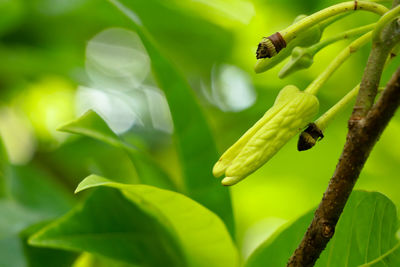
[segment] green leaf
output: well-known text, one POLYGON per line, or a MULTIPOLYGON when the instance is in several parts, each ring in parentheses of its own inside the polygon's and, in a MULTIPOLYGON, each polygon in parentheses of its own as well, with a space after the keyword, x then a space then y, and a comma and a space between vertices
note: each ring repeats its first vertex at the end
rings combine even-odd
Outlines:
POLYGON ((76 120, 70 122, 58 128, 58 130, 75 134, 79 134, 93 138, 104 142, 117 147, 128 147, 128 145, 122 142, 119 138, 109 127, 99 115, 92 110, 89 110, 84 114, 76 120))
POLYGON ((25 207, 30 209, 38 214, 41 214, 43 219, 51 218, 59 216, 69 211, 73 205, 74 201, 71 194, 52 176, 44 170, 41 169, 33 165, 27 165, 25 166, 12 166, 10 173, 10 181, 9 190, 12 198, 25 207))
POLYGON ((94 254, 101 255, 130 263, 147 266, 162 266, 163 263, 168 266, 182 266, 182 257, 178 246, 168 231, 158 223, 156 219, 142 211, 137 206, 133 205, 116 190, 101 189, 96 191, 80 206, 31 237, 28 242, 31 245, 43 247, 54 248, 76 251, 86 251, 94 254))
MULTIPOLYGON (((400 258, 395 246, 400 242, 396 239, 395 234, 398 228, 398 220, 395 206, 388 198, 381 194, 376 192, 372 192, 354 191, 351 196, 338 223, 334 236, 317 262, 315 266, 356 266, 370 262, 377 259, 378 263, 372 266, 400 266, 400 258)), ((313 212, 309 212, 272 238, 266 241, 255 250, 246 263, 245 267, 268 266, 285 266, 289 258, 300 242, 313 216, 313 212)))
POLYGON ((176 186, 172 182, 168 175, 160 166, 144 153, 141 153, 130 145, 124 142, 115 134, 98 114, 91 110, 90 110, 76 120, 70 122, 59 128, 60 131, 83 135, 99 140, 108 144, 125 150, 133 163, 140 181, 145 184, 157 186, 165 189, 176 190, 176 186))
POLYGON ((181 194, 145 185, 127 185, 116 183, 101 177, 92 175, 85 179, 77 188, 77 192, 94 187, 103 187, 96 190, 80 207, 46 227, 30 238, 29 243, 33 245, 73 250, 84 251, 124 261, 128 263, 151 266, 238 266, 238 254, 228 233, 225 226, 217 216, 197 203, 181 194))
POLYGON ((7 153, 2 139, 0 135, 0 198, 5 197, 7 194, 7 188, 6 173, 8 169, 8 163, 9 165, 7 153))
MULTIPOLYGON (((351 195, 351 200, 346 207, 344 216, 339 221, 337 230, 334 237, 329 244, 315 266, 356 266, 367 263, 378 258, 390 250, 399 242, 395 236, 398 226, 398 219, 395 205, 385 196, 379 193, 356 192, 351 195)), ((400 259, 389 255, 373 266, 400 266, 400 259)))
POLYGON ((286 266, 286 264, 291 255, 298 245, 300 241, 304 235, 305 231, 312 219, 314 212, 315 211, 311 211, 301 217, 292 224, 283 226, 272 236, 263 243, 252 253, 244 265, 247 267, 270 266, 286 266))
POLYGON ((19 236, 21 240, 22 245, 25 257, 29 267, 55 267, 53 266, 62 267, 70 267, 75 260, 79 254, 68 251, 54 249, 33 247, 27 243, 28 238, 44 226, 48 224, 48 222, 40 222, 29 227, 25 229, 21 232, 19 236))
POLYGON ((14 201, 8 200, 0 200, 0 205, 0 266, 5 267, 23 267, 27 266, 23 250, 23 245, 18 235, 20 231, 21 231, 26 227, 41 220, 43 215, 22 206, 14 201))
POLYGON ((228 189, 221 186, 218 180, 212 177, 212 169, 213 165, 218 159, 218 155, 212 135, 200 107, 195 98, 193 91, 183 77, 175 68, 168 59, 163 56, 156 47, 150 36, 144 28, 138 22, 132 10, 135 10, 134 3, 127 1, 110 0, 119 10, 132 20, 134 28, 140 37, 151 59, 153 72, 161 89, 163 89, 170 107, 173 120, 179 153, 183 167, 185 183, 190 197, 201 203, 221 217, 232 234, 234 226, 232 209, 230 197, 228 189))
MULTIPOLYGON (((8 267, 9 266, 15 267, 38 266, 31 263, 24 253, 24 242, 19 235, 23 229, 38 222, 56 217, 68 211, 72 206, 73 202, 72 198, 49 174, 33 165, 27 165, 25 166, 10 166, 9 170, 6 174, 8 180, 7 187, 8 194, 6 199, 0 200, 0 266, 8 267)), ((40 265, 43 267, 56 265, 40 265)))
POLYGON ((24 228, 33 223, 41 220, 41 216, 33 211, 22 206, 14 201, 8 200, 0 200, 0 214, 3 214, 0 217, 0 240, 7 238, 11 236, 15 235, 24 228))
POLYGON ((2 239, 0 237, 0 266, 3 267, 10 267, 8 266, 17 267, 26 267, 22 246, 20 240, 17 236, 12 236, 2 239))
POLYGON ((234 42, 233 33, 222 27, 212 23, 201 16, 198 12, 191 12, 190 9, 184 7, 178 3, 183 1, 171 1, 149 0, 145 1, 137 0, 124 0, 119 2, 125 5, 139 17, 144 26, 152 35, 158 43, 163 44, 162 48, 172 57, 173 61, 178 63, 181 68, 186 71, 203 74, 209 77, 211 69, 216 62, 223 62, 230 56, 234 42))
POLYGON ((96 255, 95 255, 88 253, 82 253, 72 266, 73 267, 138 267, 138 265, 134 265, 123 262, 118 261, 96 255))

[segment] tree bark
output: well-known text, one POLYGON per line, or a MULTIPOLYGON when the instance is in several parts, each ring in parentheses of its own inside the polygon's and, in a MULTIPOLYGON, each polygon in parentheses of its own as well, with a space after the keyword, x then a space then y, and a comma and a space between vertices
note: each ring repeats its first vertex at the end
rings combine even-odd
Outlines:
POLYGON ((379 41, 374 42, 362 80, 359 94, 350 119, 348 123, 349 130, 347 136, 345 145, 336 168, 312 221, 300 244, 289 260, 287 267, 313 266, 335 232, 335 227, 365 163, 373 147, 400 104, 400 67, 394 74, 377 102, 373 104, 376 96, 382 72, 386 59, 394 45, 399 42, 400 36, 399 23, 393 22, 383 30, 379 41))

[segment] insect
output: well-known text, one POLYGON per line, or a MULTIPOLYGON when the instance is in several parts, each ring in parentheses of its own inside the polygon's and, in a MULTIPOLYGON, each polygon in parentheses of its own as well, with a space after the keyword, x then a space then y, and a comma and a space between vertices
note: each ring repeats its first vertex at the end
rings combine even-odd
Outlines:
POLYGON ((320 128, 314 123, 309 123, 307 127, 300 135, 297 146, 298 151, 303 151, 307 150, 311 148, 315 145, 317 141, 321 140, 324 136, 320 128))

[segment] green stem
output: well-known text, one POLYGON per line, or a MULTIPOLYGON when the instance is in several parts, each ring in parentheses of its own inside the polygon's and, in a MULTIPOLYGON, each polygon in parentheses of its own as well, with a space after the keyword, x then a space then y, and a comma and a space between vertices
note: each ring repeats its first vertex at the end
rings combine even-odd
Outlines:
MULTIPOLYGON (((383 70, 387 57, 391 51, 400 41, 400 26, 397 22, 393 21, 390 23, 383 23, 380 25, 385 25, 383 29, 378 31, 380 32, 379 37, 374 39, 372 43, 372 48, 364 72, 361 82, 360 90, 356 100, 352 115, 349 121, 349 126, 352 127, 361 121, 366 117, 374 103, 383 70)), ((393 0, 392 9, 397 9, 396 7, 400 4, 400 0, 393 0)), ((387 18, 382 17, 381 20, 386 20, 387 18)), ((380 20, 376 23, 380 24, 380 20)))
POLYGON ((283 67, 279 73, 279 78, 284 78, 294 72, 303 69, 310 67, 313 63, 313 59, 315 55, 323 48, 335 42, 354 37, 352 36, 360 35, 369 31, 374 28, 375 24, 371 24, 364 26, 360 27, 347 31, 341 33, 337 35, 327 38, 320 42, 311 46, 307 47, 297 47, 292 51, 292 55, 290 61, 283 67))
MULTIPOLYGON (((326 128, 327 126, 336 116, 341 111, 351 102, 352 99, 356 97, 359 91, 360 85, 360 83, 349 92, 338 102, 322 115, 314 122, 317 127, 323 132, 326 128)), ((384 68, 386 68, 390 63, 396 55, 397 51, 400 47, 395 47, 392 51, 392 55, 387 58, 384 68)), ((384 87, 378 87, 378 92, 384 91, 384 87)))
POLYGON ((322 86, 330 77, 341 65, 349 56, 355 52, 361 47, 367 43, 371 38, 372 32, 368 32, 354 41, 340 53, 322 73, 307 87, 305 91, 315 95, 322 86))
POLYGON ((341 13, 346 12, 353 10, 364 10, 372 12, 381 15, 385 14, 388 10, 385 6, 376 3, 364 1, 350 1, 337 4, 324 9, 309 16, 290 26, 284 30, 279 32, 287 44, 296 37, 298 33, 303 31, 309 28, 326 19, 341 13))
POLYGON ((363 34, 375 28, 376 23, 372 23, 367 25, 352 29, 339 34, 331 37, 329 37, 318 43, 308 48, 309 52, 313 55, 314 55, 323 48, 331 44, 344 39, 348 39, 358 35, 363 34))
POLYGON ((339 112, 349 104, 351 100, 352 100, 357 96, 360 86, 360 84, 359 84, 355 87, 349 92, 338 102, 327 111, 315 121, 315 123, 321 131, 325 130, 327 125, 332 121, 339 112))
MULTIPOLYGON (((356 87, 355 87, 350 91, 338 102, 322 115, 314 122, 317 127, 323 132, 331 121, 356 97, 359 91, 360 85, 359 83, 356 87)), ((378 92, 384 91, 384 87, 379 87, 378 92)))
POLYGON ((373 32, 373 38, 374 42, 379 41, 380 37, 380 34, 385 26, 390 22, 400 15, 400 5, 397 6, 386 13, 385 13, 377 23, 374 31, 373 32))
POLYGON ((321 22, 320 25, 321 30, 325 29, 326 28, 335 22, 351 14, 349 13, 344 13, 337 15, 329 18, 321 22))

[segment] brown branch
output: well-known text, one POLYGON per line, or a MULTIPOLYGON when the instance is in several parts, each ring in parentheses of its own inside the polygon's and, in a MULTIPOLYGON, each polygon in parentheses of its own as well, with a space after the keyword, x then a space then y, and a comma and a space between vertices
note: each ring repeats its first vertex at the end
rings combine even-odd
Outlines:
MULTIPOLYGON (((387 56, 400 39, 399 29, 399 25, 397 22, 393 22, 382 30, 378 39, 373 41, 372 47, 360 86, 360 90, 352 113, 351 121, 355 121, 365 117, 372 106, 374 102, 378 89, 381 77, 387 57, 387 56)), ((392 3, 394 8, 400 1, 397 0, 392 3)))
POLYGON ((373 105, 383 68, 383 65, 391 49, 400 39, 399 25, 395 22, 387 26, 382 33, 382 37, 380 41, 374 43, 364 74, 360 89, 359 95, 351 117, 349 121, 349 130, 344 148, 335 171, 327 189, 314 215, 314 217, 298 248, 294 252, 288 263, 287 267, 302 266, 313 266, 321 253, 325 248, 334 233, 336 225, 363 167, 373 147, 400 104, 400 68, 395 72, 378 101, 373 105))
POLYGON ((371 150, 390 120, 400 103, 400 67, 393 76, 379 100, 370 111, 367 116, 352 127, 348 134, 345 146, 334 174, 331 179, 328 187, 309 227, 301 243, 292 256, 287 266, 313 266, 315 262, 333 235, 336 224, 340 216, 364 164, 369 156, 371 150))
POLYGON ((330 239, 333 235, 336 224, 359 175, 363 166, 367 159, 373 147, 395 112, 400 103, 400 67, 393 76, 379 100, 368 113, 367 116, 352 127, 348 134, 345 146, 334 174, 319 206, 315 213, 313 220, 306 233, 301 243, 292 256, 287 266, 313 266, 316 261, 330 239))

